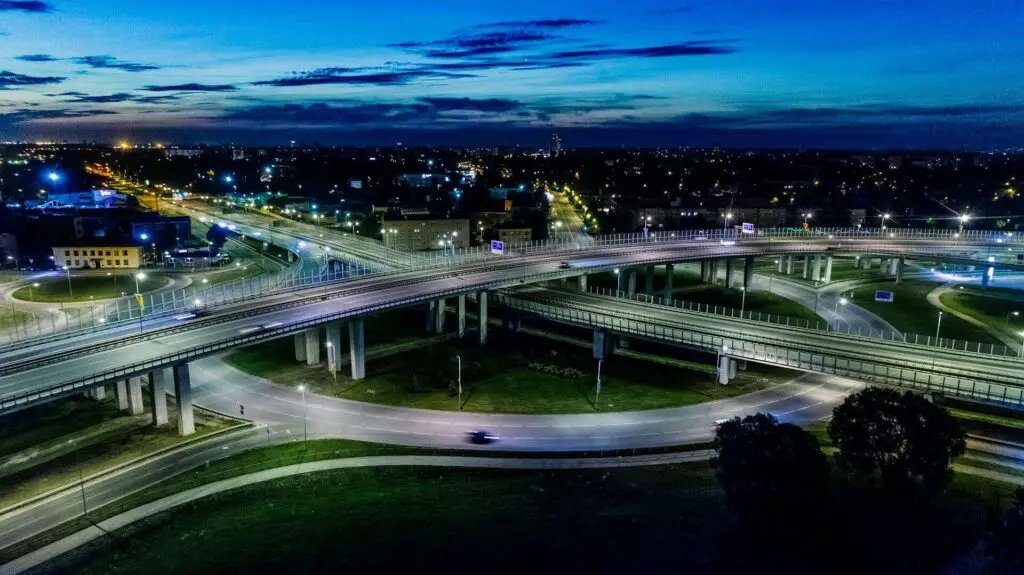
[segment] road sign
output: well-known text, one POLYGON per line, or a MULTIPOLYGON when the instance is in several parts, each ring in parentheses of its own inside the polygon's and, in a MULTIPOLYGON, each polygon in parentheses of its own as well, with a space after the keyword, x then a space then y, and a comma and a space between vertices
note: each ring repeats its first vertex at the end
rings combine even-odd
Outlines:
POLYGON ((492 254, 499 254, 499 255, 504 253, 504 245, 502 241, 492 240, 491 243, 491 250, 492 254))
POLYGON ((894 292, 883 291, 879 291, 875 291, 875 301, 878 302, 892 303, 894 300, 894 292))
POLYGON ((752 234, 755 232, 754 225, 755 224, 747 223, 743 223, 742 226, 742 232, 748 234, 752 234))

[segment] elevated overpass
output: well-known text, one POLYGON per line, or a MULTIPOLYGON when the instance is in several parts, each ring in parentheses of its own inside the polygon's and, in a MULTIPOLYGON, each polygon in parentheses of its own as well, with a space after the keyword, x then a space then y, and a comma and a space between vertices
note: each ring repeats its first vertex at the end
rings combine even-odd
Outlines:
MULTIPOLYGON (((751 275, 755 256, 876 254, 892 258, 957 260, 977 265, 1022 268, 1015 256, 1023 247, 1015 235, 978 233, 964 234, 912 231, 866 233, 860 230, 817 230, 810 234, 782 231, 743 236, 728 230, 639 236, 629 235, 602 237, 586 247, 573 242, 535 243, 498 256, 477 248, 402 271, 370 273, 358 278, 319 281, 240 296, 225 293, 220 300, 204 302, 202 316, 180 319, 169 312, 152 317, 106 322, 94 329, 0 353, 0 415, 111 382, 136 381, 145 374, 158 383, 165 379, 164 370, 170 370, 183 403, 188 407, 189 362, 230 348, 296 334, 296 355, 318 363, 320 328, 325 326, 335 354, 340 352, 340 330, 345 322, 350 334, 353 377, 360 379, 364 371, 363 317, 371 313, 432 302, 442 322, 445 298, 458 298, 458 334, 464 335, 466 294, 479 294, 479 339, 486 341, 488 294, 495 290, 615 269, 727 258, 743 258, 751 275)), ((629 334, 649 333, 707 349, 729 346, 734 357, 769 362, 794 361, 808 370, 842 369, 867 375, 869 367, 829 363, 823 350, 841 340, 847 357, 879 357, 872 365, 887 371, 868 381, 883 377, 962 391, 971 382, 986 384, 991 398, 1002 385, 1004 400, 1021 403, 1022 361, 1014 357, 960 357, 971 351, 937 349, 925 344, 883 342, 832 333, 803 334, 772 325, 746 337, 735 319, 718 318, 704 327, 659 323, 643 313, 631 317, 610 315, 600 319, 610 328, 620 325, 629 334), (901 353, 913 363, 913 374, 891 375, 901 353), (948 369, 955 381, 940 373, 948 369), (1003 374, 986 376, 986 370, 1003 374)))

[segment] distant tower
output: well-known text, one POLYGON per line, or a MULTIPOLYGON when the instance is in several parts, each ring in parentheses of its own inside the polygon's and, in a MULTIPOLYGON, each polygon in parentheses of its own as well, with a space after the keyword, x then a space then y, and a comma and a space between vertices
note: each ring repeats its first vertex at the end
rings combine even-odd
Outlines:
POLYGON ((551 139, 549 151, 549 155, 552 157, 557 157, 560 155, 562 147, 562 142, 559 134, 556 132, 552 134, 551 139))

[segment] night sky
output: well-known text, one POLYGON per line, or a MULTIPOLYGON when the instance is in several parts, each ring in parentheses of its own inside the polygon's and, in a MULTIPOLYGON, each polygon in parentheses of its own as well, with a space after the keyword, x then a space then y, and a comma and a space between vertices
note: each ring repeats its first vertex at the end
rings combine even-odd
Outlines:
POLYGON ((537 0, 456 2, 452 0, 307 1, 231 0, 56 0, 48 1, 0 1, 0 139, 44 139, 279 144, 294 140, 350 144, 544 145, 555 128, 568 146, 705 145, 800 147, 989 149, 1024 145, 1024 3, 1019 0, 919 1, 726 0, 688 4, 649 0, 537 0))

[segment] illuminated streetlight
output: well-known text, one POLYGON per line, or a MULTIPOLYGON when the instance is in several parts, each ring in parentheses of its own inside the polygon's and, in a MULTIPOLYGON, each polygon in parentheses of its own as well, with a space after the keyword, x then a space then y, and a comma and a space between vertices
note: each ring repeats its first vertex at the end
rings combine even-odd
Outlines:
POLYGON ((304 438, 304 442, 308 441, 307 422, 307 413, 305 393, 305 389, 306 389, 304 385, 299 385, 298 390, 302 393, 303 409, 303 418, 304 438))

